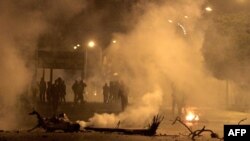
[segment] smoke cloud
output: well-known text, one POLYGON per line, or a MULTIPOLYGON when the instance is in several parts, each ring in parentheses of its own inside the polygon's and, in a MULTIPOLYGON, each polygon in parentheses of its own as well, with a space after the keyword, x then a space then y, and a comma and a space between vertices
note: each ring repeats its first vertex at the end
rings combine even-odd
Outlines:
POLYGON ((97 114, 89 120, 89 125, 104 126, 115 126, 118 121, 127 126, 142 126, 156 114, 160 112, 161 107, 171 104, 171 92, 172 94, 171 84, 175 85, 178 91, 178 95, 182 95, 186 100, 186 106, 218 106, 222 101, 224 87, 224 83, 213 77, 210 73, 204 66, 204 59, 201 51, 204 39, 204 35, 207 25, 199 26, 206 23, 202 18, 203 10, 202 12, 203 1, 180 0, 173 2, 163 2, 159 5, 151 3, 142 6, 146 12, 138 16, 138 20, 133 29, 128 34, 114 34, 113 38, 117 40, 117 43, 111 44, 107 50, 112 66, 111 70, 119 74, 118 78, 125 82, 129 89, 129 100, 132 104, 122 113, 117 115, 111 114, 97 114))
POLYGON ((0 17, 0 40, 1 44, 0 61, 1 65, 0 74, 1 79, 0 86, 0 129, 13 129, 18 126, 20 117, 20 113, 18 113, 17 102, 22 94, 26 94, 34 72, 33 59, 34 61, 34 54, 37 47, 37 42, 40 35, 48 31, 51 26, 54 22, 52 20, 61 16, 62 17, 69 18, 80 12, 85 6, 85 2, 78 0, 73 2, 68 0, 59 1, 38 1, 26 0, 22 1, 14 0, 2 0, 0 3, 0 10, 1 8, 0 17))

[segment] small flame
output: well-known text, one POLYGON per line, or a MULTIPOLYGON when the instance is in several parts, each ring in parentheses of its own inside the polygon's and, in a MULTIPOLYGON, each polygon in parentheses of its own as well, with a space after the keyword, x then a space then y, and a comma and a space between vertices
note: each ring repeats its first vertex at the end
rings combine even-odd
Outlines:
POLYGON ((198 121, 199 120, 199 116, 190 111, 189 111, 185 117, 186 121, 190 121, 188 122, 194 121, 198 121))

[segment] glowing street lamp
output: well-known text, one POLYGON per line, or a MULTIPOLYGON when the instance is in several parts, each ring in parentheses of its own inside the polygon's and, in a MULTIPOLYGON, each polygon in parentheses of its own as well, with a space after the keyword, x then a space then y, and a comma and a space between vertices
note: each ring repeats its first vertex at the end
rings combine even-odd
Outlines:
POLYGON ((91 48, 93 48, 95 46, 95 42, 93 41, 89 41, 88 43, 88 47, 91 48))
POLYGON ((75 50, 79 48, 80 46, 80 44, 76 44, 78 45, 73 46, 74 51, 75 50))
MULTIPOLYGON (((96 45, 94 41, 92 40, 90 40, 87 45, 87 47, 85 47, 85 59, 84 70, 85 68, 84 72, 84 76, 82 76, 86 79, 87 74, 87 70, 88 64, 87 66, 88 62, 87 59, 88 61, 88 48, 94 48, 96 45)), ((101 52, 101 57, 102 55, 102 50, 101 52)))
POLYGON ((115 43, 118 41, 114 40, 111 42, 115 44, 115 43))

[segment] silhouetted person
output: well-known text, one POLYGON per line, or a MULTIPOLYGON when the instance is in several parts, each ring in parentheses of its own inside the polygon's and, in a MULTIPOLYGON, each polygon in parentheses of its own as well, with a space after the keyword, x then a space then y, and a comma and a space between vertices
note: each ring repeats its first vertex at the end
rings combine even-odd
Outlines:
POLYGON ((66 103, 66 97, 65 99, 66 95, 66 86, 64 81, 62 81, 62 88, 61 86, 62 90, 62 95, 61 99, 62 97, 62 102, 66 103))
POLYGON ((109 102, 113 102, 114 100, 115 87, 114 89, 115 86, 113 81, 110 81, 110 86, 109 84, 110 89, 109 102))
POLYGON ((110 84, 110 99, 109 100, 116 102, 118 102, 119 96, 119 87, 120 87, 118 82, 116 81, 111 81, 110 84))
POLYGON ((44 77, 42 77, 39 84, 40 97, 40 101, 43 102, 45 102, 45 98, 46 88, 46 82, 44 81, 44 77))
POLYGON ((175 111, 177 107, 177 112, 178 116, 180 116, 184 113, 182 113, 183 109, 185 112, 185 104, 186 98, 184 92, 181 91, 177 89, 175 85, 173 83, 171 87, 172 87, 172 113, 175 114, 175 111))
POLYGON ((78 91, 77 89, 78 95, 78 100, 76 100, 81 102, 79 103, 83 103, 84 102, 84 98, 85 88, 87 86, 86 83, 83 82, 83 80, 81 80, 78 85, 78 91))
POLYGON ((109 93, 110 93, 110 89, 107 83, 105 83, 105 85, 103 87, 103 101, 104 103, 108 103, 109 93))
POLYGON ((47 96, 47 100, 50 104, 52 101, 52 83, 53 82, 49 81, 47 83, 47 88, 46 92, 47 96))
POLYGON ((119 84, 119 89, 118 96, 120 97, 122 109, 124 111, 128 104, 128 91, 124 83, 121 81, 119 84))
POLYGON ((52 109, 55 114, 58 108, 59 100, 59 81, 57 80, 55 80, 55 82, 52 86, 52 109))
POLYGON ((77 103, 78 98, 77 95, 78 97, 77 91, 78 87, 77 89, 78 85, 78 83, 76 79, 73 85, 72 84, 72 88, 74 95, 74 102, 77 103))
POLYGON ((36 82, 34 79, 31 84, 32 100, 35 102, 39 99, 36 98, 40 96, 38 96, 39 94, 39 82, 36 82))
POLYGON ((178 114, 180 116, 184 113, 186 113, 186 107, 185 109, 186 105, 186 95, 182 92, 181 91, 177 99, 178 114))

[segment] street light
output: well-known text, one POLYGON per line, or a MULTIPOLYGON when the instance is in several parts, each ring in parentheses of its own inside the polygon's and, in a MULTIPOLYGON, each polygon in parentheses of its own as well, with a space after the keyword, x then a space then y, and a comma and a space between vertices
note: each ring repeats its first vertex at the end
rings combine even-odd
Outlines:
MULTIPOLYGON (((87 54, 88 50, 87 52, 88 49, 86 48, 94 48, 96 45, 94 41, 92 40, 90 40, 87 45, 87 47, 85 47, 85 59, 84 72, 84 77, 86 80, 87 72, 87 66, 88 52, 87 54)), ((101 57, 102 55, 102 50, 101 52, 101 57)))
POLYGON ((93 48, 95 46, 95 42, 93 41, 89 41, 88 43, 88 47, 91 48, 93 48))

